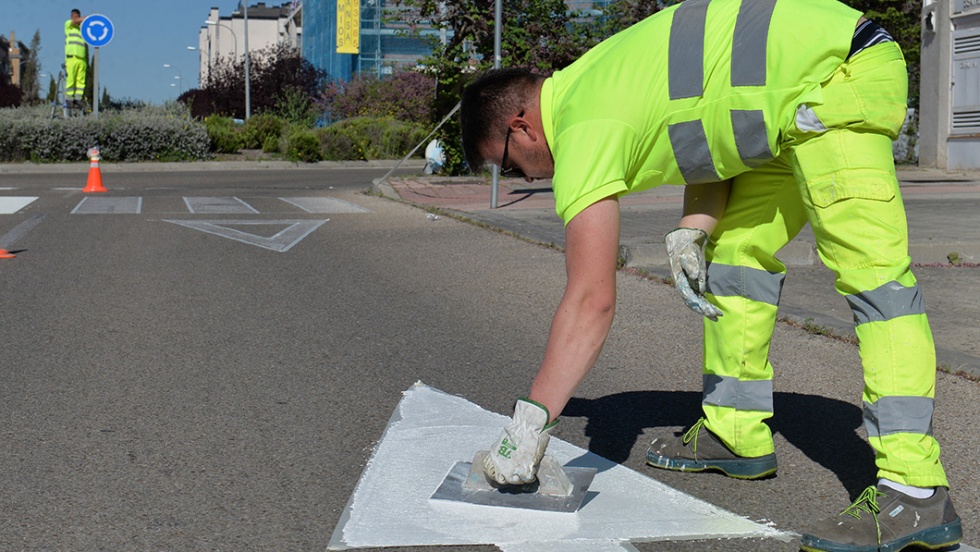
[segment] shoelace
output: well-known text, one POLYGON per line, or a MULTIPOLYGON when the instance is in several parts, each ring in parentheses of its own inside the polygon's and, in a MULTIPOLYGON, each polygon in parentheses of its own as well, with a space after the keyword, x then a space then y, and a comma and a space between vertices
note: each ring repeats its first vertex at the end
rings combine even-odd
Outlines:
POLYGON ((841 515, 847 514, 859 520, 861 519, 861 512, 866 512, 871 514, 875 522, 877 534, 877 541, 880 547, 881 539, 881 532, 877 514, 881 511, 877 501, 878 497, 885 497, 886 495, 878 491, 875 486, 868 486, 850 506, 843 511, 841 515))
POLYGON ((707 418, 701 417, 694 425, 685 432, 682 438, 682 442, 686 445, 693 440, 692 450, 697 460, 697 443, 700 430, 704 425, 707 418))

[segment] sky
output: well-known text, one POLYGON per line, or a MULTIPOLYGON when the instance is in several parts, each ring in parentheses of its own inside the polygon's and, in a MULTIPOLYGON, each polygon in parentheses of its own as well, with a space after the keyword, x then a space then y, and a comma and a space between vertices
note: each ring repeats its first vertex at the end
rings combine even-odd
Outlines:
MULTIPOLYGON (((211 7, 217 7, 222 17, 228 16, 239 6, 239 0, 0 0, 0 34, 9 39, 12 30, 18 41, 29 47, 35 32, 40 31, 40 51, 41 73, 57 76, 64 56, 64 24, 70 17, 71 9, 78 8, 83 15, 98 14, 106 16, 113 25, 113 38, 99 50, 100 63, 99 78, 100 89, 107 88, 111 98, 140 100, 158 104, 177 98, 181 91, 198 87, 199 52, 187 50, 187 46, 197 46, 199 31, 204 26, 211 7)), ((50 77, 40 77, 41 92, 46 94, 50 77)), ((268 6, 277 6, 287 2, 266 0, 268 6)), ((95 51, 89 46, 90 57, 95 51)))

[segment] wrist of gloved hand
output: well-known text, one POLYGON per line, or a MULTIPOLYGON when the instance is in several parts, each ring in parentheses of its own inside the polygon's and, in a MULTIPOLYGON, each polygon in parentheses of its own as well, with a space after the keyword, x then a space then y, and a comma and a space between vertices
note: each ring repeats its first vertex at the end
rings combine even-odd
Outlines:
POLYGON ((678 228, 665 235, 665 241, 674 285, 686 305, 699 314, 713 319, 723 314, 704 297, 706 290, 706 265, 704 251, 704 247, 707 242, 708 236, 704 230, 693 228, 678 228))
POLYGON ((550 440, 550 433, 557 423, 557 419, 549 424, 550 414, 545 406, 525 398, 517 400, 512 421, 508 424, 487 455, 484 462, 484 471, 490 480, 503 485, 520 485, 535 481, 539 465, 550 440))

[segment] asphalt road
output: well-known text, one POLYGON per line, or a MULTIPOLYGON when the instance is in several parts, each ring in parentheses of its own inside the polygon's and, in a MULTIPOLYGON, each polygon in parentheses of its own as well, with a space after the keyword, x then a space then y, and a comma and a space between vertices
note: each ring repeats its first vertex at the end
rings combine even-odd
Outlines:
MULTIPOLYGON (((563 257, 555 251, 449 218, 432 219, 415 207, 362 193, 386 169, 336 169, 104 172, 107 197, 141 197, 139 214, 74 214, 83 198, 84 174, 0 174, 0 196, 38 196, 17 214, 0 215, 0 237, 14 235, 17 258, 0 263, 0 550, 324 550, 401 394, 418 380, 495 412, 509 413, 515 398, 526 393, 564 283, 563 257), (273 242, 282 226, 303 220, 322 223, 283 253, 169 221, 198 222, 238 229, 273 242), (255 213, 191 211, 192 198, 236 198, 255 213), (308 213, 286 199, 328 198, 367 212, 308 213)), ((718 476, 655 471, 642 465, 650 437, 686 426, 697 418, 700 395, 700 322, 678 304, 670 287, 622 273, 617 320, 599 363, 565 413, 556 436, 733 512, 793 533, 846 506, 874 477, 870 450, 861 438, 860 364, 855 346, 780 324, 771 354, 779 369, 774 421, 781 470, 776 478, 749 483, 718 476)), ((976 453, 980 388, 975 382, 940 373, 936 427, 968 543, 980 522, 976 453)), ((796 550, 796 542, 735 540, 634 544, 638 550, 796 550)))

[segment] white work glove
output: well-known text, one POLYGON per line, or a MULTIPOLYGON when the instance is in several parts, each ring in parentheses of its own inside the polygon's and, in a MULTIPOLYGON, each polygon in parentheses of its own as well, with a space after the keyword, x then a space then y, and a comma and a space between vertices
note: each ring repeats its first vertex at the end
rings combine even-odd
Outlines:
POLYGON ((558 421, 549 424, 550 415, 546 407, 529 399, 522 398, 517 401, 512 421, 504 429, 503 433, 490 450, 484 461, 484 472, 490 480, 502 485, 519 485, 534 482, 537 477, 537 471, 550 439, 550 433, 558 421))
POLYGON ((704 247, 708 237, 704 230, 691 228, 678 228, 665 235, 665 242, 674 284, 686 305, 697 313, 710 318, 715 319, 723 314, 715 306, 708 302, 704 296, 706 289, 706 264, 704 254, 704 247))

